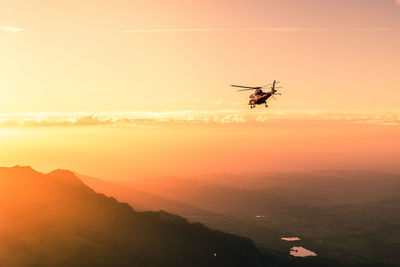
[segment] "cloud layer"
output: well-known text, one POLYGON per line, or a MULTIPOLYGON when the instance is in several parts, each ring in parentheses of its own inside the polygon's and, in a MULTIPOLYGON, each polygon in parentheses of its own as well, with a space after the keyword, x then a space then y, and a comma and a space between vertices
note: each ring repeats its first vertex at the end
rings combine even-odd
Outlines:
POLYGON ((23 31, 23 29, 15 27, 6 26, 2 25, 0 25, 0 31, 11 32, 15 33, 23 31))
POLYGON ((396 112, 376 114, 367 114, 354 111, 349 113, 341 113, 326 111, 302 111, 296 110, 266 111, 247 112, 227 111, 188 111, 166 112, 131 112, 75 113, 39 113, 17 114, 0 114, 0 127, 24 127, 84 126, 123 127, 129 127, 154 125, 158 126, 163 125, 197 125, 220 126, 262 126, 272 122, 286 121, 290 120, 305 121, 341 121, 357 123, 377 124, 391 126, 400 126, 400 112, 396 112))
POLYGON ((158 33, 181 32, 219 32, 242 31, 260 31, 283 32, 288 32, 311 31, 390 31, 395 29, 390 28, 378 27, 359 27, 337 28, 332 28, 300 27, 244 27, 242 28, 176 28, 154 29, 140 29, 122 30, 116 32, 127 33, 158 33))

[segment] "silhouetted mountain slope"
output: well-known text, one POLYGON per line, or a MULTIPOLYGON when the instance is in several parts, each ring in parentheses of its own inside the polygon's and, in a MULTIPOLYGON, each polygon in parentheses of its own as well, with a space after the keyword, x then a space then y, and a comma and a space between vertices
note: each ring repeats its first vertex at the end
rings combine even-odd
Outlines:
POLYGON ((0 263, 6 267, 55 266, 59 267, 82 266, 225 266, 262 266, 260 254, 250 239, 210 230, 199 223, 191 224, 184 218, 163 212, 135 212, 130 206, 95 192, 84 184, 71 172, 59 170, 46 174, 39 173, 28 167, 0 168, 0 263))
POLYGON ((114 196, 120 201, 126 202, 131 204, 136 211, 157 211, 162 210, 173 213, 183 214, 187 217, 194 218, 200 215, 213 214, 205 210, 163 197, 158 196, 154 194, 138 190, 128 184, 123 184, 116 182, 108 181, 84 175, 76 174, 84 183, 97 192, 103 193, 108 196, 114 196))

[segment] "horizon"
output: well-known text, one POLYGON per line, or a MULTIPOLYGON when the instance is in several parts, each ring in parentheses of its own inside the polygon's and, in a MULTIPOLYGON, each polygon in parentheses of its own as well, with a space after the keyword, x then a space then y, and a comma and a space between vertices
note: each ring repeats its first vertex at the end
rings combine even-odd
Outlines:
POLYGON ((205 180, 210 177, 232 176, 249 177, 254 177, 265 176, 266 179, 271 178, 277 178, 274 176, 291 175, 298 175, 317 174, 321 173, 323 174, 332 173, 332 172, 337 174, 344 173, 350 174, 359 173, 370 173, 390 175, 399 176, 400 173, 391 172, 387 172, 374 169, 329 169, 299 170, 290 172, 278 171, 265 172, 261 171, 255 172, 246 172, 224 173, 203 173, 205 174, 186 176, 188 175, 174 176, 159 176, 141 177, 137 177, 133 179, 129 178, 116 180, 109 177, 99 177, 86 173, 81 173, 75 170, 62 168, 58 168, 49 170, 43 170, 37 169, 33 166, 27 165, 11 165, 9 166, 0 166, 0 168, 28 168, 36 172, 47 175, 55 171, 66 171, 70 172, 79 178, 82 176, 96 179, 104 181, 115 182, 135 182, 148 179, 150 180, 155 179, 160 179, 171 178, 182 179, 205 180))
POLYGON ((394 173, 400 173, 396 158, 400 151, 397 138, 400 134, 400 129, 393 117, 356 115, 350 116, 325 115, 311 114, 296 117, 271 113, 265 114, 261 112, 253 113, 248 112, 244 114, 232 113, 207 113, 208 120, 204 121, 202 112, 197 117, 192 113, 184 114, 171 120, 164 116, 156 116, 149 118, 134 115, 113 117, 108 114, 99 117, 80 115, 75 119, 74 115, 62 117, 33 116, 13 119, 9 126, 3 126, 0 130, 2 151, 0 157, 1 165, 29 165, 43 171, 60 168, 68 169, 98 177, 118 180, 139 177, 170 176, 190 176, 194 174, 260 172, 276 171, 281 172, 306 171, 324 169, 366 169, 394 173), (23 120, 26 125, 18 123, 23 120))
POLYGON ((397 137, 400 133, 396 118, 392 116, 360 115, 345 116, 338 114, 323 115, 315 114, 287 115, 257 112, 252 114, 248 113, 206 113, 208 118, 204 121, 204 112, 199 115, 187 113, 171 119, 166 116, 119 115, 115 117, 106 113, 103 117, 90 115, 66 116, 42 115, 3 120, 0 124, 11 124, 0 128, 2 150, 0 157, 1 165, 29 165, 42 171, 63 168, 90 175, 110 179, 125 180, 131 177, 178 176, 190 176, 196 174, 259 172, 281 172, 308 171, 324 169, 366 169, 394 173, 400 173, 396 158, 400 150, 397 137))

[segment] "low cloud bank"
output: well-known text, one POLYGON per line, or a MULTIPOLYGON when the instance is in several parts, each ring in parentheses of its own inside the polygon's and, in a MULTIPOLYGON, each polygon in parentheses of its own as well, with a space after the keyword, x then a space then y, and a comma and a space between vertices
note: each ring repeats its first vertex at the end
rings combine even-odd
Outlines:
POLYGON ((296 110, 268 111, 261 111, 248 112, 226 111, 188 111, 166 112, 111 112, 89 113, 35 113, 13 114, 0 114, 0 126, 7 127, 24 127, 85 126, 122 127, 131 127, 143 125, 166 125, 170 124, 185 125, 208 125, 233 126, 256 125, 261 126, 271 122, 276 122, 288 120, 310 121, 314 120, 335 121, 344 121, 358 123, 386 125, 389 126, 400 126, 400 112, 396 112, 376 114, 367 114, 359 112, 338 113, 326 111, 300 111, 296 110))

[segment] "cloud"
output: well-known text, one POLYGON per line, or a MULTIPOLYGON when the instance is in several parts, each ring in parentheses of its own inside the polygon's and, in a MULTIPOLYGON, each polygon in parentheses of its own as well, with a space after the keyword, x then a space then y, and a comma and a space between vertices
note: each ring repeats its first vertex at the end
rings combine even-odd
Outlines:
POLYGON ((283 110, 275 111, 271 110, 249 111, 236 111, 232 110, 220 111, 192 111, 161 112, 114 112, 92 113, 39 113, 17 114, 0 114, 0 127, 98 127, 129 127, 175 125, 200 125, 219 126, 223 127, 228 126, 236 126, 240 127, 247 125, 258 127, 262 127, 270 123, 286 121, 335 121, 355 123, 394 126, 400 126, 400 111, 395 111, 388 113, 372 113, 368 114, 357 111, 342 112, 340 113, 327 110, 316 110, 312 111, 296 110, 283 110))
POLYGON ((378 27, 361 27, 339 28, 311 28, 289 27, 244 27, 242 28, 176 28, 154 29, 136 29, 115 31, 115 32, 128 33, 155 33, 188 32, 219 32, 242 31, 257 31, 280 32, 288 32, 311 31, 390 31, 395 29, 390 28, 378 27))
POLYGON ((0 25, 0 31, 11 32, 15 33, 23 31, 23 29, 21 28, 19 28, 7 26, 0 25))

